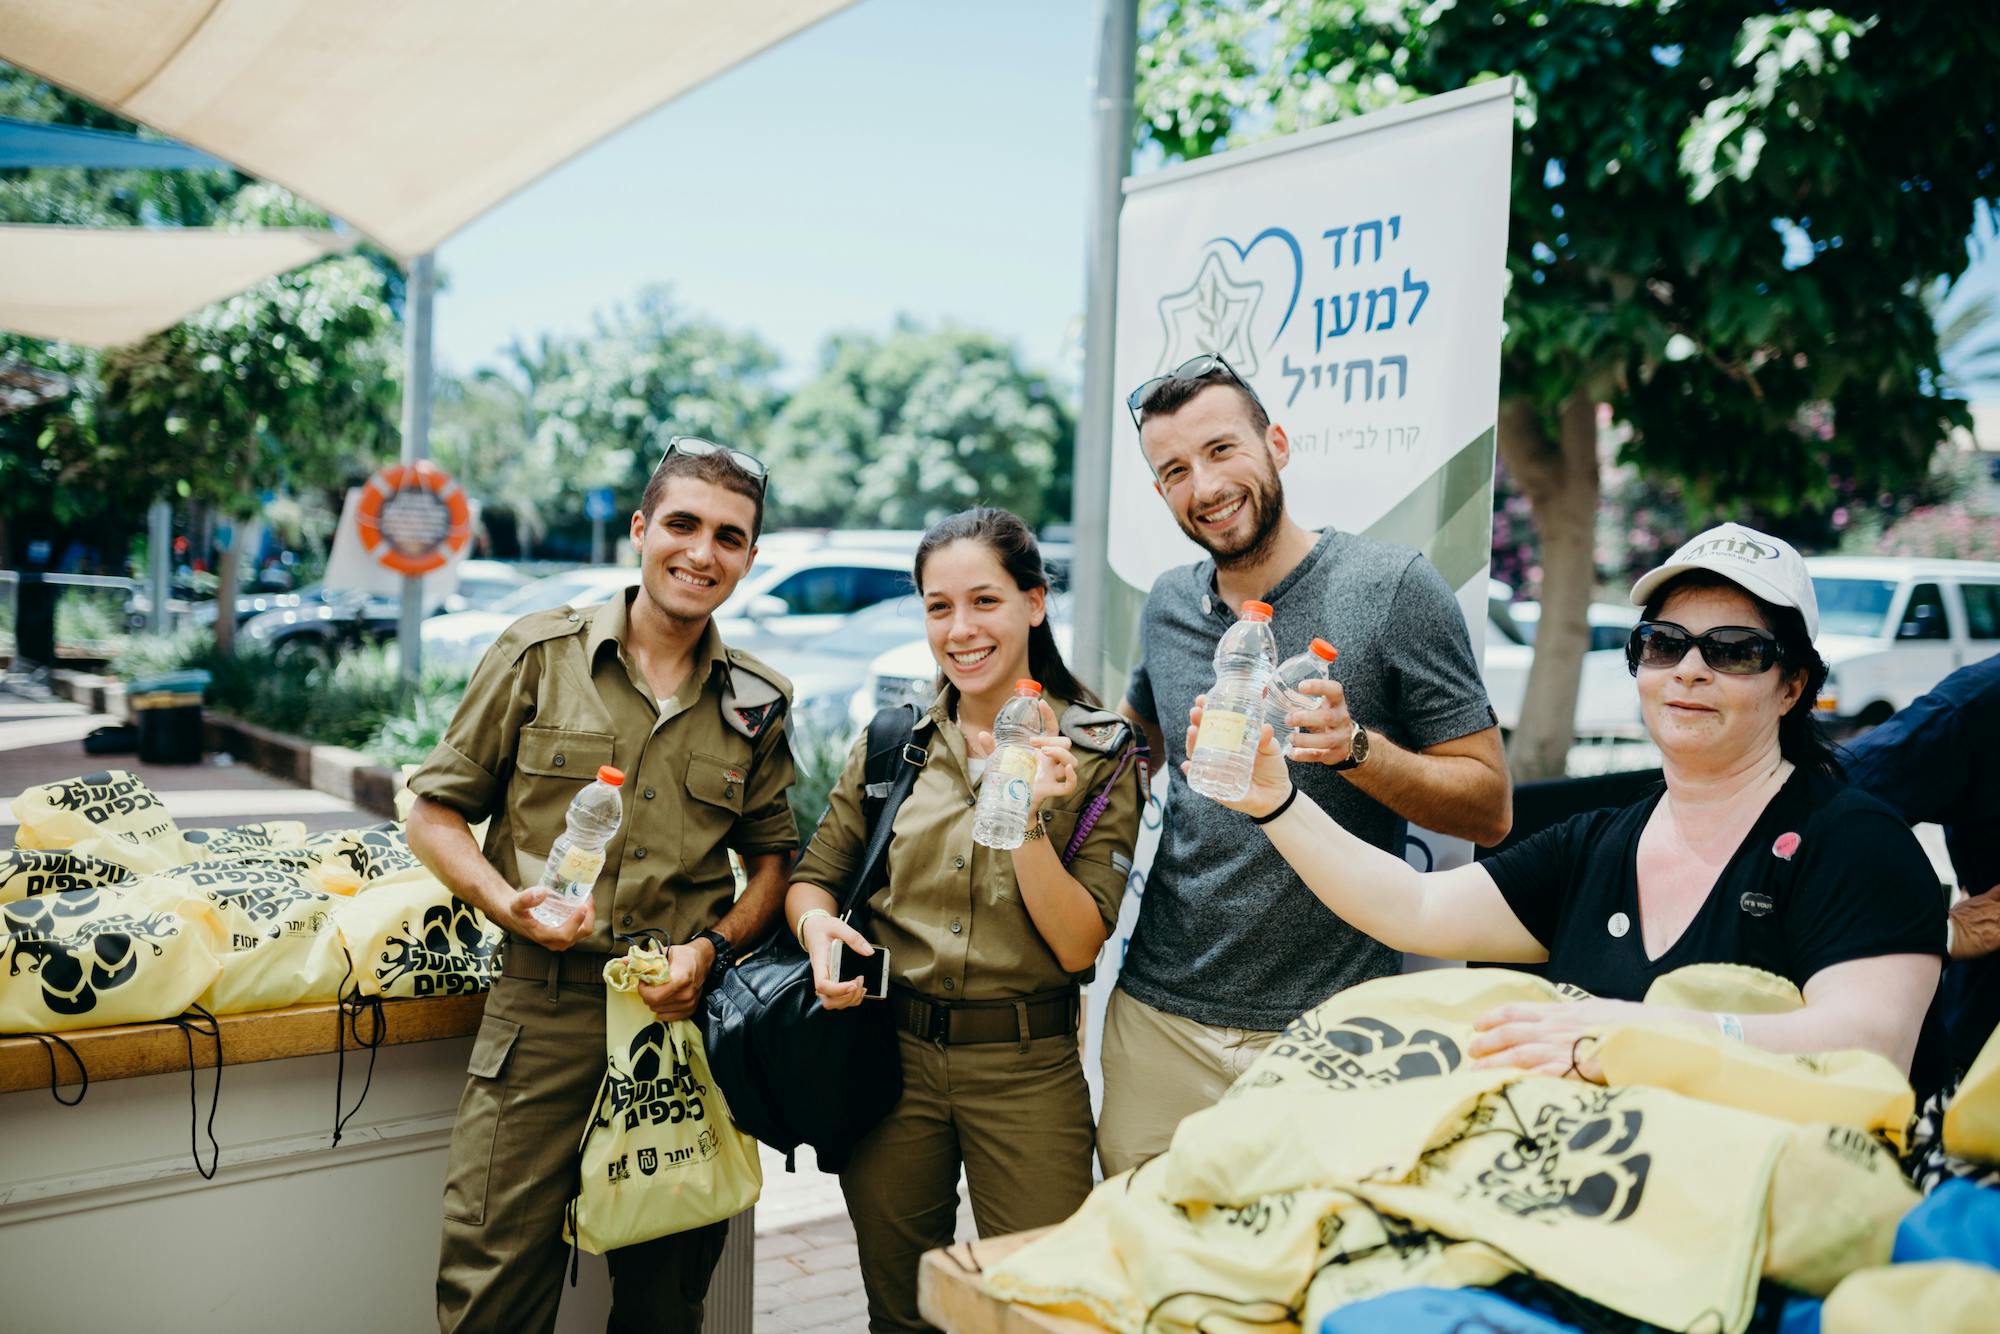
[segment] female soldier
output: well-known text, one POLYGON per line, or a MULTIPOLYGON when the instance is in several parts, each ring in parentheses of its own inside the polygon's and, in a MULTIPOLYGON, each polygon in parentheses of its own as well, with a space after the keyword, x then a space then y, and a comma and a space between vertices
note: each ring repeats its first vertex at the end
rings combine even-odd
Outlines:
POLYGON ((1115 922, 1137 835, 1141 798, 1130 733, 1067 670, 1050 630, 1047 580, 1037 545, 1021 519, 1003 509, 975 509, 947 518, 924 534, 913 573, 940 679, 936 699, 914 734, 927 759, 893 822, 886 884, 868 899, 867 938, 835 916, 835 895, 848 881, 867 840, 861 814, 866 738, 855 747, 789 890, 786 915, 812 959, 819 995, 830 1009, 863 1003, 861 981, 831 982, 826 959, 832 940, 862 954, 889 949, 890 1000, 899 1034, 905 1090, 896 1108, 855 1150, 840 1180, 856 1230, 872 1330, 924 1330, 916 1294, 919 1256, 953 1240, 961 1163, 982 1236, 1052 1225, 1077 1210, 1092 1186, 1093 1125, 1077 1040, 1078 990, 1115 922), (970 832, 996 714, 1024 676, 1042 684, 1044 727, 1027 841, 1010 853, 976 845, 970 832), (1064 859, 1084 809, 1106 789, 1110 800, 1067 866, 1064 859))

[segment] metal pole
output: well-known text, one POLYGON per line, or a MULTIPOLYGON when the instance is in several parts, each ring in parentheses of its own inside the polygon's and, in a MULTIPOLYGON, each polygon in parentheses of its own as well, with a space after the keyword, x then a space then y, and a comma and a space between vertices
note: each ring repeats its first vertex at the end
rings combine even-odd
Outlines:
MULTIPOLYGON (((405 305, 406 365, 403 399, 401 462, 407 466, 427 458, 432 394, 432 299, 434 291, 433 254, 426 252, 413 259, 407 273, 405 305)), ((404 577, 398 635, 400 675, 406 685, 415 685, 421 670, 422 579, 404 577)))
POLYGON ((153 634, 164 634, 168 627, 166 604, 170 595, 173 558, 172 545, 172 505, 164 500, 153 502, 149 509, 148 521, 149 537, 148 583, 150 587, 151 607, 148 627, 153 634))
POLYGON ((1123 181, 1130 170, 1136 49, 1136 0, 1102 0, 1098 64, 1092 94, 1093 150, 1086 260, 1086 309, 1084 371, 1074 464, 1072 524, 1076 543, 1074 665, 1087 683, 1100 688, 1106 683, 1105 624, 1108 608, 1108 543, 1115 330, 1118 233, 1123 181))

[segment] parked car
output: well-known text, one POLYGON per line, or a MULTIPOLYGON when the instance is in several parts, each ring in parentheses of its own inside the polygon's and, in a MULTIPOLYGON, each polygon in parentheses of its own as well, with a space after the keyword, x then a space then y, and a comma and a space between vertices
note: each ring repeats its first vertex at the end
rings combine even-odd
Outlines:
POLYGON ((750 639, 741 644, 787 676, 794 685, 793 714, 799 727, 820 735, 852 735, 850 715, 853 698, 867 680, 873 660, 882 653, 924 635, 922 605, 912 593, 884 600, 845 619, 837 628, 814 637, 802 639, 750 639))
POLYGON ((251 616, 239 629, 242 642, 285 656, 308 653, 327 663, 353 647, 394 639, 400 622, 400 599, 382 596, 330 593, 316 585, 300 601, 251 616))
MULTIPOLYGON (((1622 653, 1642 609, 1626 604, 1592 602, 1586 607, 1589 630, 1589 649, 1593 651, 1611 649, 1622 653)), ((1507 609, 1513 624, 1521 633, 1521 641, 1531 646, 1535 643, 1541 608, 1537 601, 1524 600, 1510 603, 1507 609)))
POLYGON ((1959 667, 2000 652, 2000 564, 1890 557, 1813 557, 1805 561, 1819 603, 1820 625, 1817 647, 1832 669, 1815 711, 1824 720, 1842 727, 1871 727, 1905 707, 1959 667))
MULTIPOLYGON (((779 643, 796 643, 832 630, 854 612, 909 591, 908 554, 829 543, 809 547, 788 540, 770 552, 760 548, 759 559, 716 614, 723 636, 729 643, 763 654, 779 643)), ((438 616, 424 623, 425 661, 469 671, 514 620, 529 613, 558 606, 596 606, 639 580, 639 570, 632 566, 598 566, 576 570, 531 584, 487 611, 438 616)))

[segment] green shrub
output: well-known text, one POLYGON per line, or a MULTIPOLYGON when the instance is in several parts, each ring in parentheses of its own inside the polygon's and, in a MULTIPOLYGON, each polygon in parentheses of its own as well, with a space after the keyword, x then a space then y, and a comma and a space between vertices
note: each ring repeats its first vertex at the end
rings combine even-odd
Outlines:
POLYGON ((809 842, 828 806, 831 792, 843 769, 854 740, 852 733, 843 728, 817 728, 803 724, 795 717, 788 723, 796 774, 794 783, 789 792, 789 800, 802 845, 809 842))

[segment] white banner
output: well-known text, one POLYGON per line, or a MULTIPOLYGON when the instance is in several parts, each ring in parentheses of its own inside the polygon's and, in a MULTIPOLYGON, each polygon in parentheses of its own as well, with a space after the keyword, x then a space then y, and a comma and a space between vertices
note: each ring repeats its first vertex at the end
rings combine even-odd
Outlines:
MULTIPOLYGON (((1219 354, 1252 385, 1292 444, 1283 482, 1289 514, 1310 529, 1329 525, 1421 549, 1456 590, 1478 655, 1483 653, 1512 146, 1513 83, 1503 80, 1128 180, 1120 227, 1109 550, 1112 576, 1106 680, 1116 688, 1135 662, 1137 617, 1146 591, 1164 571, 1204 557, 1158 501, 1123 394, 1205 351, 1219 354)), ((1103 1011, 1138 905, 1133 894, 1090 994, 1092 1074, 1103 1011)), ((1465 862, 1469 845, 1412 828, 1408 857, 1425 869, 1465 862)), ((1142 866, 1150 861, 1150 831, 1141 847, 1142 866)))

